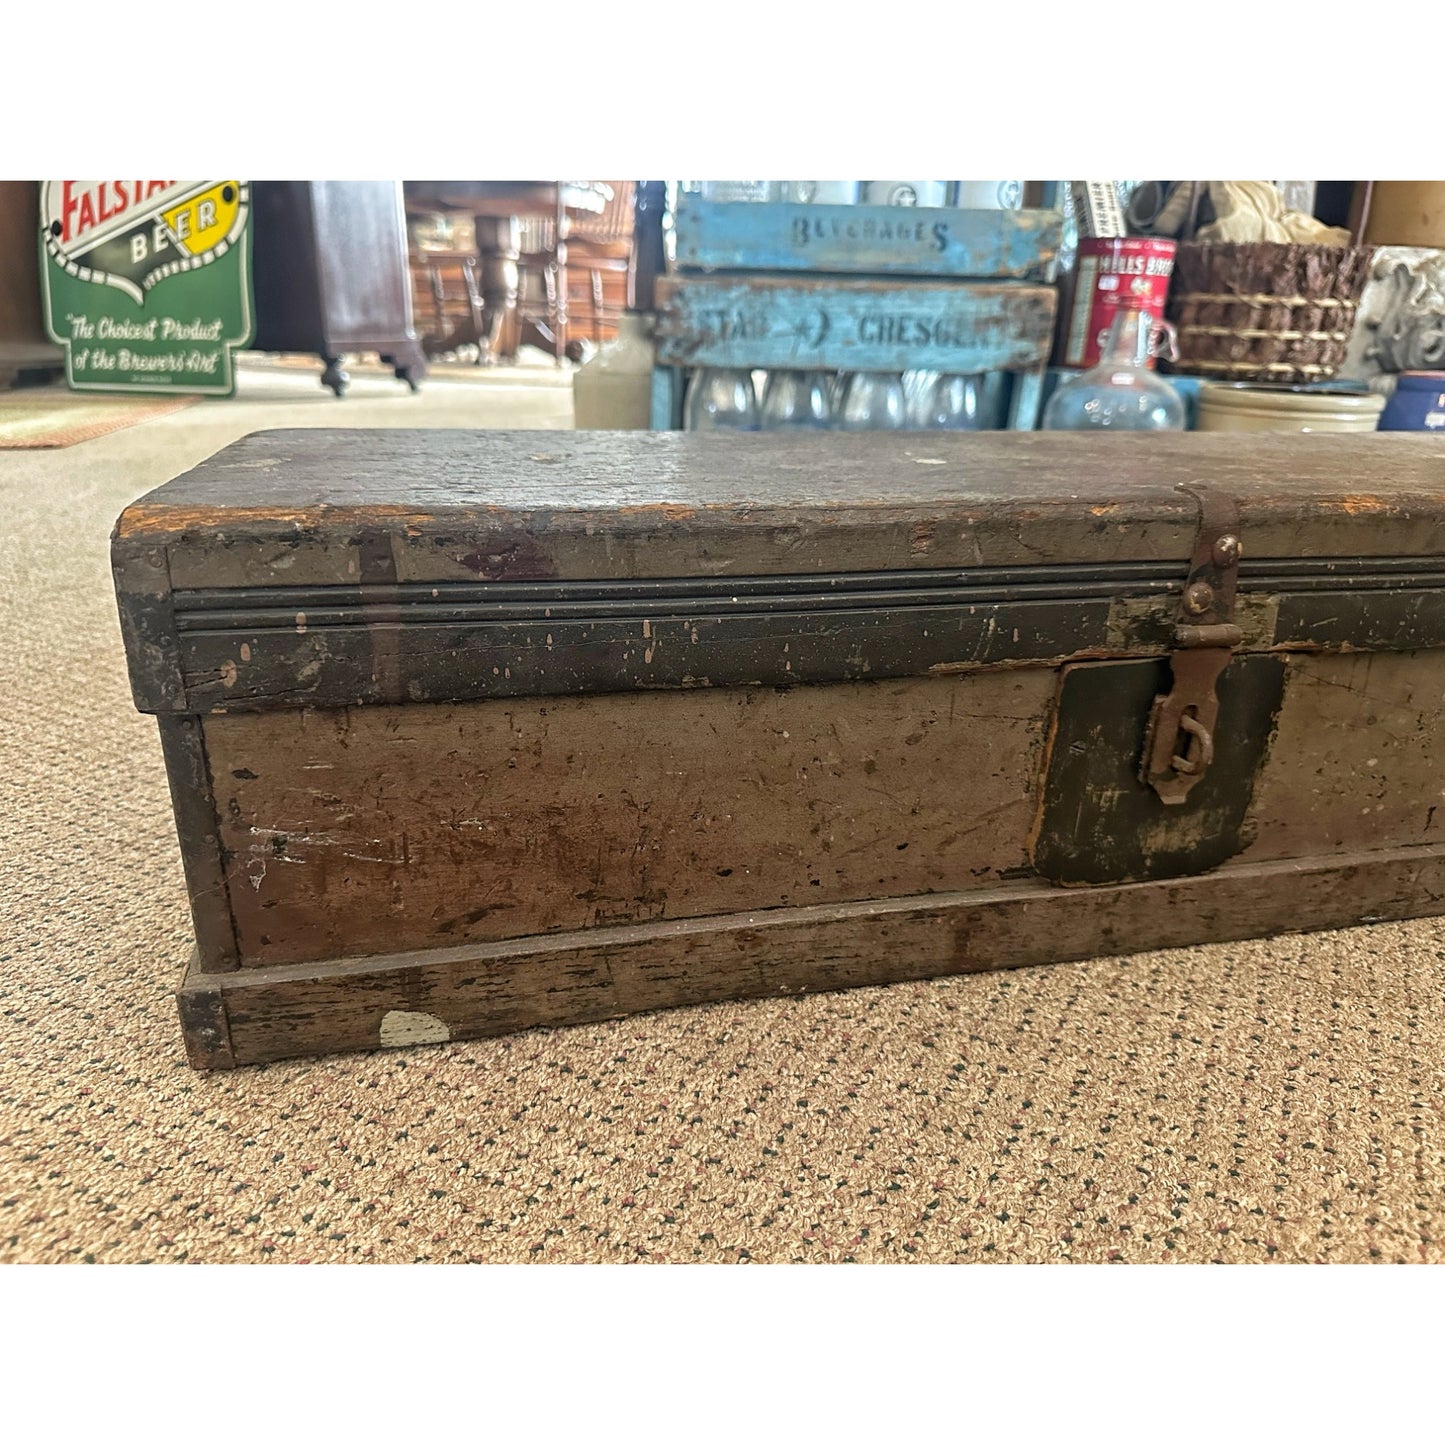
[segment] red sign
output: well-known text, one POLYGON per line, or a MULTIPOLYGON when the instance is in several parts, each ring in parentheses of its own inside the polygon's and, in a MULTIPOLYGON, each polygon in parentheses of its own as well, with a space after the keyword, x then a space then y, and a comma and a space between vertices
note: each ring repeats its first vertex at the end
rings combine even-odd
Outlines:
POLYGON ((1079 239, 1075 292, 1064 345, 1063 364, 1068 367, 1088 368, 1096 365, 1116 314, 1123 309, 1137 309, 1162 322, 1176 245, 1175 241, 1151 237, 1079 239))
POLYGON ((70 247, 92 230, 124 217, 135 207, 157 195, 167 192, 177 185, 174 181, 115 180, 86 182, 66 180, 61 183, 63 190, 58 208, 61 227, 56 239, 70 247))

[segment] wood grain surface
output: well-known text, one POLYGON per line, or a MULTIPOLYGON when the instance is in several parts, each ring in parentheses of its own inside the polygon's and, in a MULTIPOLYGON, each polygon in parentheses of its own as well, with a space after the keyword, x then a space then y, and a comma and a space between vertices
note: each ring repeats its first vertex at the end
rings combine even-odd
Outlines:
POLYGON ((1189 558, 1198 506, 1175 485, 1207 479, 1239 500, 1246 558, 1439 556, 1445 549, 1445 441, 1422 434, 1236 437, 1224 434, 1088 435, 1056 433, 745 435, 670 433, 557 433, 306 429, 254 433, 127 508, 116 529, 119 552, 163 545, 174 588, 358 583, 367 571, 395 582, 736 576, 1189 558))
POLYGON ((1255 860, 1431 844, 1445 838, 1445 650, 1434 649, 1408 653, 1291 657, 1277 727, 1257 786, 1253 816, 1256 839, 1243 856, 1255 860))
POLYGON ((590 698, 215 716, 204 721, 241 966, 258 966, 663 919, 980 887, 1022 867, 1054 674, 1041 669, 795 690, 730 689, 590 698))
POLYGON ((679 269, 800 271, 978 278, 1045 279, 1062 239, 1063 216, 1059 212, 783 203, 730 204, 705 201, 688 196, 676 214, 676 264, 679 269))
POLYGON ((676 276, 658 284, 657 359, 663 365, 899 372, 914 369, 964 374, 1043 367, 1052 344, 1057 294, 1053 287, 1015 282, 975 282, 722 274, 709 276, 676 276))

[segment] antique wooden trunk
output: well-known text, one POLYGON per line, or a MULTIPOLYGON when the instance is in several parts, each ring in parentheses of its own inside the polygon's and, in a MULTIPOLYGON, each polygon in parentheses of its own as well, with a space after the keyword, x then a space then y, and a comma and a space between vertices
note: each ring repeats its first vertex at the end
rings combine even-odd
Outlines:
POLYGON ((191 1062, 217 1068, 321 1051, 469 1037, 699 1001, 782 994, 1445 912, 1445 445, 1428 437, 1008 434, 820 436, 305 430, 252 435, 126 509, 112 541, 115 576, 137 707, 159 718, 198 944, 178 997, 191 1062))

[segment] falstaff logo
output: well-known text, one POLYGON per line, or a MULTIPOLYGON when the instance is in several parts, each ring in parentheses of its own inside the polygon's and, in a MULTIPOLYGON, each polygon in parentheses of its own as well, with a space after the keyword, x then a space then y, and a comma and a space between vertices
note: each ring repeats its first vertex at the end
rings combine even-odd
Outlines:
POLYGON ((42 225, 46 247, 59 265, 79 280, 114 286, 143 306, 146 294, 164 277, 209 264, 227 253, 244 228, 249 202, 248 185, 239 181, 213 181, 65 180, 44 182, 41 201, 42 225))

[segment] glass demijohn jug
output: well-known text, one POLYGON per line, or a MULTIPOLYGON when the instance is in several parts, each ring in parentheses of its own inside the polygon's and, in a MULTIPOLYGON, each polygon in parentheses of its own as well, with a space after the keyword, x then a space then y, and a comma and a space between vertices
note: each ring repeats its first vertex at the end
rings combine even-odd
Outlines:
POLYGON ((1150 314, 1127 308, 1116 315, 1098 365, 1061 384, 1043 412, 1042 427, 1049 430, 1184 430, 1184 404, 1171 386, 1150 370, 1156 327, 1172 344, 1172 333, 1150 314))

